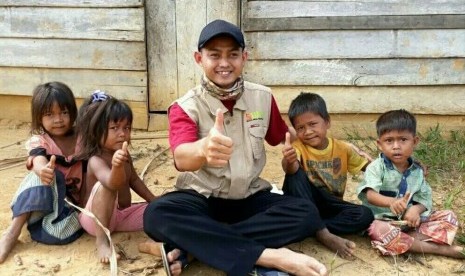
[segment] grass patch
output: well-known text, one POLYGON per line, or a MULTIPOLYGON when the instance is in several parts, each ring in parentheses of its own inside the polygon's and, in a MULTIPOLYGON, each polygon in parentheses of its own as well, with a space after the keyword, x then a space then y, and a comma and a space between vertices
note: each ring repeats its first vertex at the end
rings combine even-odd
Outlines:
POLYGON ((465 245, 465 234, 459 234, 461 235, 457 235, 456 238, 456 239, 460 244, 465 245))
MULTIPOLYGON (((428 167, 429 174, 428 179, 431 185, 440 184, 443 179, 450 179, 463 180, 465 173, 465 162, 464 158, 465 152, 465 131, 451 131, 449 137, 445 138, 441 133, 439 125, 434 128, 430 128, 425 134, 419 133, 420 142, 415 151, 414 155, 428 167)), ((461 183, 461 181, 455 183, 457 184, 461 183)))

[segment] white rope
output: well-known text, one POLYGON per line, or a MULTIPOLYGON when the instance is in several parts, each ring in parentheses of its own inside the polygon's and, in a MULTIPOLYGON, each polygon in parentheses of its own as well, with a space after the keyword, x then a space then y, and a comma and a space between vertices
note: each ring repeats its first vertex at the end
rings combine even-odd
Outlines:
POLYGON ((79 207, 75 205, 69 201, 65 198, 65 201, 70 205, 77 209, 94 220, 99 227, 103 230, 107 237, 109 242, 110 250, 111 248, 110 265, 110 275, 113 276, 117 276, 117 263, 116 254, 112 240, 110 235, 110 231, 104 226, 101 223, 95 216, 93 213, 85 209, 79 207))

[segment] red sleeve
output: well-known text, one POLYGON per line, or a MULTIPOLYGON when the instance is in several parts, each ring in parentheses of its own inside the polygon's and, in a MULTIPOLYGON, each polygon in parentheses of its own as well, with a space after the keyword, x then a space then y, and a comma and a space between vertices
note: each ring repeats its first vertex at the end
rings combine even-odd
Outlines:
POLYGON ((269 145, 275 146, 282 142, 285 138, 285 134, 288 130, 288 127, 285 122, 282 118, 274 97, 272 96, 271 106, 270 119, 269 127, 266 135, 265 139, 269 145))
POLYGON ((169 123, 169 141, 172 153, 175 149, 175 148, 181 144, 190 142, 194 142, 198 140, 198 132, 197 125, 177 103, 174 103, 169 109, 168 115, 169 123))

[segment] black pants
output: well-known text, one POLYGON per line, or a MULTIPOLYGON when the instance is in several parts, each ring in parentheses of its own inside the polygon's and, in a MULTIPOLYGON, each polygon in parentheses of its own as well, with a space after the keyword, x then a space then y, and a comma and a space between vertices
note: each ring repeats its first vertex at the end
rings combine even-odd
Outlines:
POLYGON ((207 198, 191 190, 184 190, 169 193, 150 203, 144 214, 144 230, 148 236, 155 240, 164 242, 188 252, 202 262, 213 267, 221 270, 232 276, 242 276, 248 274, 265 248, 277 248, 304 239, 322 227, 316 208, 311 202, 293 197, 275 194, 265 191, 259 192, 245 199, 237 200, 220 199, 211 197, 207 198))
POLYGON ((367 229, 374 219, 372 212, 368 207, 347 202, 333 195, 322 189, 317 188, 312 184, 310 182, 306 174, 301 167, 294 175, 286 174, 283 187, 284 194, 306 199, 308 201, 313 203, 319 211, 320 217, 330 232, 337 235, 344 234, 352 234, 359 233, 367 229))

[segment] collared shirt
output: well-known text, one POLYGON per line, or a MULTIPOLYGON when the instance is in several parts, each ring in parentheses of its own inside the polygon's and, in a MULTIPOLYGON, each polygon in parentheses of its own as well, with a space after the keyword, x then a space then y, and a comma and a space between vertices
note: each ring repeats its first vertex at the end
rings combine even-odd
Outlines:
POLYGON ((325 189, 330 193, 338 197, 343 198, 347 180, 347 175, 349 172, 353 174, 357 173, 365 166, 368 161, 357 153, 345 142, 337 139, 329 138, 327 149, 319 150, 303 144, 300 140, 296 140, 293 144, 300 162, 310 181, 316 187, 325 189))
POLYGON ((378 158, 368 165, 366 169, 364 179, 360 184, 357 189, 358 198, 362 201, 362 203, 371 209, 376 218, 382 217, 385 214, 391 216, 393 215, 388 207, 380 207, 368 203, 366 195, 366 189, 370 188, 379 193, 385 196, 394 197, 400 197, 399 195, 400 185, 403 180, 407 185, 407 189, 411 194, 411 199, 408 204, 409 207, 414 204, 421 204, 427 209, 421 216, 426 216, 430 214, 432 209, 432 192, 431 188, 424 178, 423 169, 411 158, 409 158, 409 168, 403 173, 397 170, 391 161, 382 154, 380 154, 378 158))

